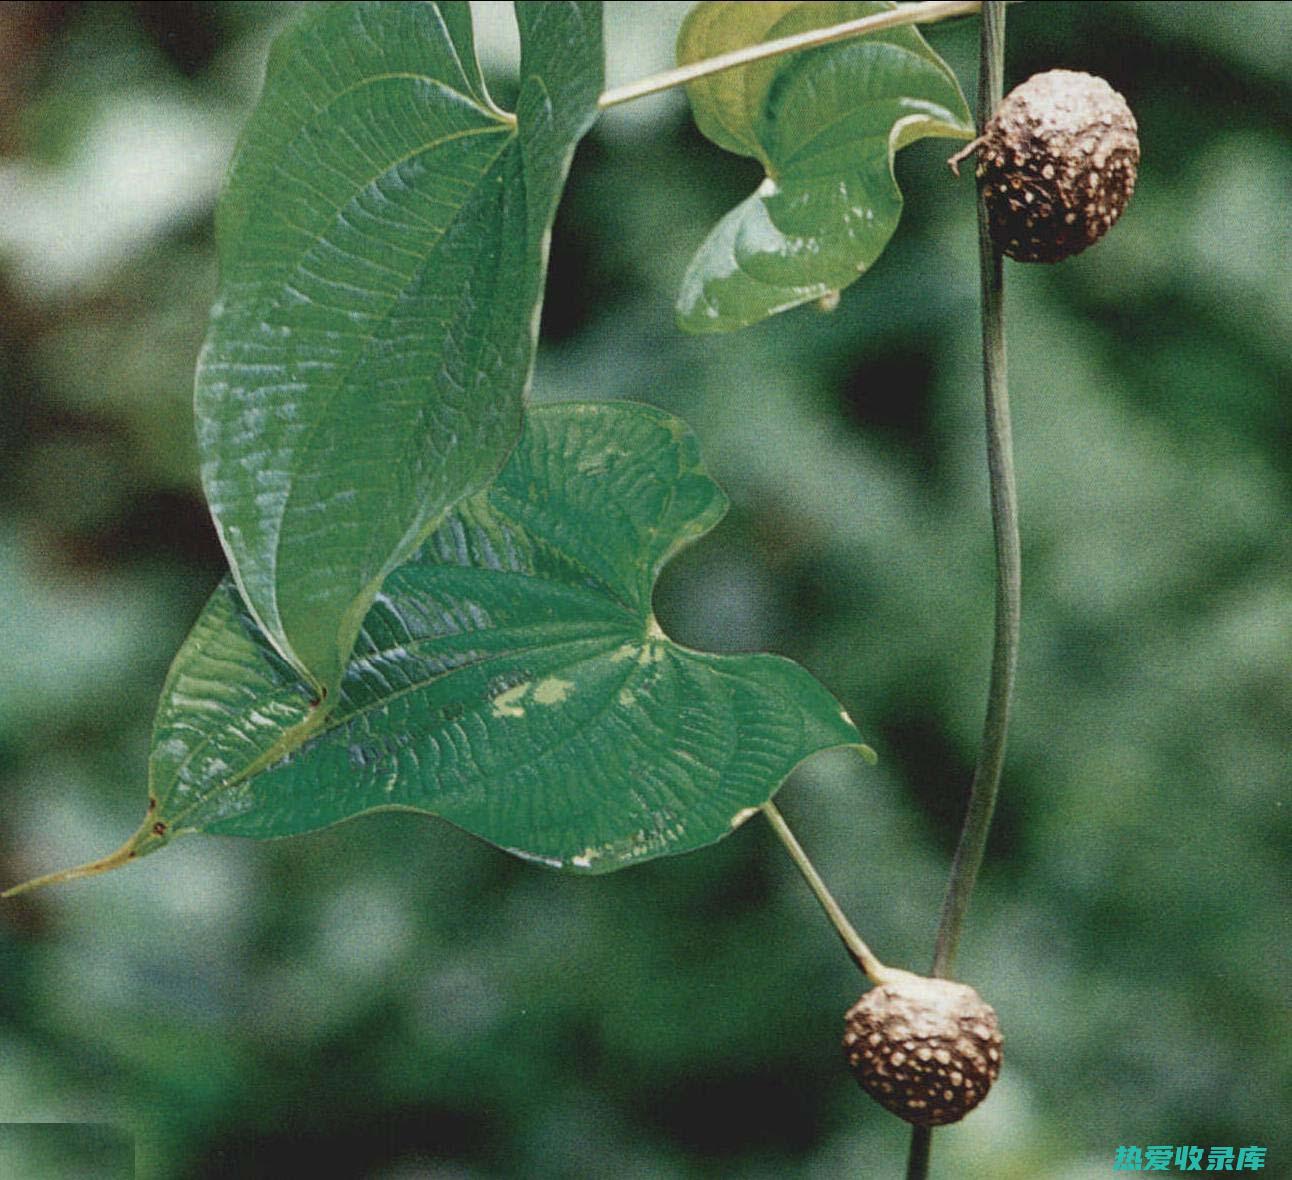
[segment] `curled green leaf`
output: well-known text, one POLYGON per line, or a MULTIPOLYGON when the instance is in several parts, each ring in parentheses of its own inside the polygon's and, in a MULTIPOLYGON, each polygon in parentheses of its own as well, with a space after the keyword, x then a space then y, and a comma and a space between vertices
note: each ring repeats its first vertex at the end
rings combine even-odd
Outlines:
MULTIPOLYGON (((725 149, 758 159, 767 173, 758 190, 719 221, 688 266, 676 307, 680 325, 691 332, 711 332, 738 328, 845 288, 874 263, 895 231, 904 202, 893 173, 894 154, 902 147, 930 135, 966 139, 974 134, 971 114, 954 74, 913 27, 900 27, 747 65, 690 84, 688 91, 697 125, 706 136, 725 149)), ((897 6, 886 2, 807 3, 802 0, 770 0, 756 4, 712 0, 697 5, 682 27, 677 52, 682 65, 750 45, 887 11, 897 6)))

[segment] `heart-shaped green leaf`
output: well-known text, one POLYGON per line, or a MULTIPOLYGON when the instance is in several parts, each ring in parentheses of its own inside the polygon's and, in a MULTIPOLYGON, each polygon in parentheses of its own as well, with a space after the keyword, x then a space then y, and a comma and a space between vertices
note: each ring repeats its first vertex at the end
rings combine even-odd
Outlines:
POLYGON ((266 838, 302 833, 368 811, 395 808, 434 813, 516 854, 575 871, 598 872, 717 841, 770 797, 798 762, 824 747, 860 746, 857 730, 832 696, 798 664, 770 655, 711 655, 682 648, 661 633, 650 607, 657 572, 674 553, 715 525, 727 501, 700 465, 696 440, 681 422, 655 409, 624 403, 549 405, 530 410, 522 439, 493 485, 454 507, 412 560, 390 575, 365 622, 333 708, 318 731, 301 744, 310 705, 303 684, 263 638, 229 580, 217 591, 177 657, 165 686, 155 728, 148 818, 126 849, 98 867, 110 867, 195 830, 266 838))
MULTIPOLYGON (((677 307, 680 326, 695 333, 731 330, 844 288, 875 262, 897 226, 903 201, 892 170, 895 151, 925 136, 973 137, 972 117, 953 72, 909 25, 767 60, 693 82, 688 88, 697 125, 707 137, 728 150, 758 159, 768 173, 756 192, 721 219, 693 259, 684 277, 677 307)), ((766 1, 754 4, 712 0, 696 5, 681 28, 678 61, 687 64, 746 46, 894 9, 895 3, 766 1)))
POLYGON ((448 506, 484 485, 499 469, 520 431, 522 397, 531 369, 551 221, 575 146, 594 118, 604 70, 598 3, 517 4, 522 51, 517 115, 499 111, 488 97, 475 55, 468 4, 386 2, 313 7, 275 43, 262 96, 242 139, 217 215, 221 284, 196 378, 196 408, 204 487, 235 579, 251 612, 282 656, 323 696, 336 686, 366 612, 385 576, 415 550, 448 506))

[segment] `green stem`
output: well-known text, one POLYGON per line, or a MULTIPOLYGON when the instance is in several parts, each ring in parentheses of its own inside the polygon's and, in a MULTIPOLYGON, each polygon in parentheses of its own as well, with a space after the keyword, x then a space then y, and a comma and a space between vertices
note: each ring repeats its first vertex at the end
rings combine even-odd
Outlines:
POLYGON ((606 91, 599 97, 598 107, 602 110, 758 61, 882 30, 906 25, 937 22, 952 17, 975 13, 982 7, 980 0, 930 0, 930 2, 908 4, 890 11, 753 45, 667 71, 606 91))
MULTIPOLYGON (((990 685, 981 746, 960 839, 951 868, 935 945, 931 974, 945 978, 952 970, 965 915, 984 854, 1003 764, 1018 646, 1021 593, 1021 569, 1006 368, 1003 261, 990 236, 985 206, 980 197, 977 203, 982 303, 982 344, 990 494, 996 555, 996 616, 990 685)), ((980 133, 1003 96, 1005 25, 1005 3, 989 0, 982 7, 978 116, 980 133)), ((915 1128, 908 1160, 907 1180, 926 1180, 932 1135, 928 1128, 915 1128)))
POLYGON ((834 926, 850 956, 861 970, 877 985, 891 977, 892 973, 873 953, 848 920, 774 803, 767 801, 761 809, 820 903, 828 918, 834 926))
MULTIPOLYGON (((1003 764, 1018 647, 1021 591, 1020 553, 1007 379, 1002 255, 991 240, 985 206, 978 201, 982 304, 982 334, 987 453, 996 562, 995 631, 988 701, 978 762, 975 770, 967 812, 949 878, 936 941, 932 974, 945 977, 952 968, 966 911, 984 853, 1003 764)), ((983 15, 983 67, 979 96, 979 120, 982 125, 1000 103, 1003 87, 1004 3, 987 3, 983 15)))

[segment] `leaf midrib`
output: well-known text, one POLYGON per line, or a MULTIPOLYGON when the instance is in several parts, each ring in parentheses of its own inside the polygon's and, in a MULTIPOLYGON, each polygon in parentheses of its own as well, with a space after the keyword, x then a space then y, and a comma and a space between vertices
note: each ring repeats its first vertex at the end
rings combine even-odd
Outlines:
MULTIPOLYGON (((217 795, 232 789, 282 763, 311 744, 321 742, 352 721, 387 707, 392 702, 412 693, 422 691, 434 683, 464 671, 487 668, 490 663, 502 660, 514 661, 518 649, 533 654, 556 650, 577 644, 590 644, 597 640, 614 640, 603 647, 606 653, 626 639, 631 640, 631 634, 615 631, 575 640, 563 639, 555 642, 486 655, 479 659, 468 661, 416 682, 394 693, 381 697, 370 704, 345 713, 338 709, 329 714, 322 728, 310 734, 306 741, 269 766, 258 766, 251 772, 245 769, 213 786, 197 798, 187 807, 171 816, 169 825, 174 835, 185 817, 217 795)), ((181 774, 216 739, 213 733, 193 748, 172 774, 172 782, 178 782, 181 774)), ((400 650, 409 651, 413 645, 405 644, 373 652, 371 656, 388 655, 400 650)), ((581 655, 555 667, 565 669, 601 653, 590 656, 581 655)), ((163 801, 159 797, 157 812, 159 816, 164 812, 163 801)), ((428 637, 425 643, 433 643, 436 639, 428 637)), ((489 703, 482 698, 481 705, 489 703)))
MULTIPOLYGON (((356 338, 356 346, 350 361, 315 395, 323 407, 329 407, 346 388, 355 369, 368 357, 381 329, 388 321, 391 310, 420 279, 445 237, 472 202, 464 200, 439 233, 429 240, 418 262, 402 285, 383 301, 368 330, 356 338)), ((282 506, 275 521, 273 549, 267 555, 267 567, 274 592, 275 612, 282 627, 283 621, 277 594, 277 575, 284 537, 283 522, 288 516, 299 486, 297 471, 293 468, 287 471, 287 489, 282 498, 282 506)), ((314 414, 310 423, 290 452, 294 456, 307 452, 326 419, 326 412, 314 414)), ((487 177, 492 174, 515 136, 511 135, 480 173, 480 178, 470 192, 473 197, 487 177)), ((439 140, 407 154, 379 175, 385 175, 393 168, 424 151, 433 150, 445 140, 439 140)), ((282 306, 279 300, 274 307, 282 306)))
MULTIPOLYGON (((840 113, 836 118, 814 128, 812 135, 802 141, 798 147, 782 161, 783 172, 787 173, 793 170, 795 163, 815 154, 813 146, 834 132, 837 127, 853 116, 854 111, 840 113)), ((870 41, 877 48, 881 46, 897 54, 916 59, 930 75, 946 82, 946 74, 925 53, 877 36, 870 41)), ((910 96, 895 91, 886 94, 866 96, 866 102, 891 102, 910 96)), ((864 141, 883 140, 889 145, 888 159, 891 167, 894 155, 890 141, 892 131, 892 127, 883 133, 863 137, 864 141)))

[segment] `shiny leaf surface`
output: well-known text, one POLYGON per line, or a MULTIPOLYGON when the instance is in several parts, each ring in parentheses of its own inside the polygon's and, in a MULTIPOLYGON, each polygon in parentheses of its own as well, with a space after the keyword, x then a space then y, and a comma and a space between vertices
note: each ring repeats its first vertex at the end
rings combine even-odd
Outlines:
POLYGON ((520 430, 522 396, 530 374, 551 222, 574 147, 593 119, 603 71, 599 4, 517 4, 522 50, 521 88, 515 117, 492 105, 476 60, 466 3, 358 3, 312 8, 280 38, 271 55, 263 94, 246 130, 217 214, 221 284, 196 379, 196 407, 204 489, 245 604, 277 649, 322 697, 336 686, 366 611, 386 574, 411 554, 449 505, 482 486, 498 471, 520 430))
POLYGON ((140 831, 139 853, 193 830, 270 838, 304 832, 368 811, 395 808, 433 813, 517 854, 558 867, 595 872, 710 843, 728 833, 773 794, 795 765, 819 749, 860 744, 856 729, 829 693, 800 666, 771 655, 711 655, 682 648, 661 633, 650 608, 655 576, 672 554, 713 527, 725 511, 726 498, 700 466, 696 440, 679 420, 643 405, 570 403, 531 410, 523 438, 494 484, 453 508, 414 558, 390 576, 365 622, 334 708, 310 737, 308 692, 260 635, 230 582, 217 592, 173 666, 158 714, 152 759, 151 827, 140 831))

